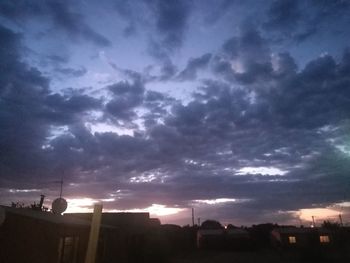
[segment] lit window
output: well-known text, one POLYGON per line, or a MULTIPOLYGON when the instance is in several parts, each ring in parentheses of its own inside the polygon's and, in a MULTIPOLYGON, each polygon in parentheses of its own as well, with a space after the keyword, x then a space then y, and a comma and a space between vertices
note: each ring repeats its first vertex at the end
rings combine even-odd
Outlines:
POLYGON ((329 243, 330 241, 329 236, 327 235, 321 235, 320 238, 320 242, 323 243, 329 243))
POLYGON ((296 243, 296 237, 294 236, 289 236, 289 243, 291 244, 296 243))

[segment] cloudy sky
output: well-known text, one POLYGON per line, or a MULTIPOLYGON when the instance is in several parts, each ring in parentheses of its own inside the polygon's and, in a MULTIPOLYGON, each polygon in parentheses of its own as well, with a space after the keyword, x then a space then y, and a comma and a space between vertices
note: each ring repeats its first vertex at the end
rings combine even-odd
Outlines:
POLYGON ((68 211, 89 211, 94 202, 103 202, 105 211, 148 211, 163 222, 191 224, 191 207, 195 209, 196 217, 241 225, 268 222, 308 224, 313 214, 318 223, 325 219, 336 220, 341 212, 345 222, 350 221, 350 1, 292 0, 269 1, 209 0, 124 0, 31 1, 0 1, 0 203, 9 205, 11 201, 30 204, 45 193, 47 207, 59 194, 59 179, 64 181, 63 195, 69 202, 68 211))

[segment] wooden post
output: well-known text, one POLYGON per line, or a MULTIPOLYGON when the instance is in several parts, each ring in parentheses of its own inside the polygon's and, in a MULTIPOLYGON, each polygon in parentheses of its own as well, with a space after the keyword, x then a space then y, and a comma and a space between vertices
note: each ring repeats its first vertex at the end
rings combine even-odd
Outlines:
POLYGON ((95 204, 94 206, 94 210, 91 224, 89 240, 86 256, 85 261, 85 263, 95 263, 98 243, 100 225, 102 213, 102 204, 95 204))

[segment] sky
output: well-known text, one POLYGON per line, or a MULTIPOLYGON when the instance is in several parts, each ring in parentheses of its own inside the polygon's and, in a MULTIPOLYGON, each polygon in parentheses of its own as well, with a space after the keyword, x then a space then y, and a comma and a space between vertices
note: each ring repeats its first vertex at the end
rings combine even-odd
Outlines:
POLYGON ((100 0, 60 0, 12 1, 2 0, 0 6, 0 202, 5 205, 15 202, 29 204, 39 200, 41 193, 46 196, 46 207, 59 195, 59 180, 64 179, 63 196, 68 202, 67 212, 91 211, 94 202, 103 202, 104 211, 147 211, 163 223, 191 224, 191 208, 195 210, 195 220, 213 219, 225 224, 246 225, 269 222, 284 224, 310 224, 313 215, 317 223, 327 220, 336 221, 341 213, 345 223, 350 221, 350 0, 294 0, 265 1, 247 0, 100 0))

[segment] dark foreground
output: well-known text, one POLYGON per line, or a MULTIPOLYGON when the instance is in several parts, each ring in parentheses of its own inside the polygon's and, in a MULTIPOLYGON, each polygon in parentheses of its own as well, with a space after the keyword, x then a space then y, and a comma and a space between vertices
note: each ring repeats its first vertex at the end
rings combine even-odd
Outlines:
POLYGON ((307 263, 318 262, 316 263, 328 262, 333 263, 350 262, 349 253, 345 252, 337 253, 323 251, 288 251, 290 252, 265 249, 267 250, 251 251, 202 251, 200 250, 181 255, 176 256, 168 262, 175 263, 296 263, 303 262, 307 263))

